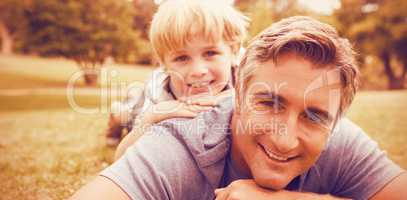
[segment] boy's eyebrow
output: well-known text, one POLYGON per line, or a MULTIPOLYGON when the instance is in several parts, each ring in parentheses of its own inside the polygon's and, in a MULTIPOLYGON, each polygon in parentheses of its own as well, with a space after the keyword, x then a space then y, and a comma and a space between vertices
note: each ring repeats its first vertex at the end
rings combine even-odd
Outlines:
POLYGON ((168 54, 171 56, 175 56, 181 54, 183 54, 187 51, 181 50, 176 50, 178 51, 173 51, 168 54))
POLYGON ((212 45, 204 47, 204 49, 216 49, 219 47, 216 45, 212 45))

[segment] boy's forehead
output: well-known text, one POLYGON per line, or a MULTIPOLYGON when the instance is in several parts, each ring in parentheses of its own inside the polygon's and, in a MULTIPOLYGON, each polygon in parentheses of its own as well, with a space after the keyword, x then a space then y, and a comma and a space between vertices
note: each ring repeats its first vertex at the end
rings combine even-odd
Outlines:
POLYGON ((218 39, 210 39, 206 38, 203 36, 199 35, 195 35, 194 37, 187 38, 183 41, 177 44, 169 45, 171 44, 166 45, 169 46, 167 54, 175 54, 187 51, 189 51, 192 49, 207 49, 218 48, 223 41, 224 40, 218 39))

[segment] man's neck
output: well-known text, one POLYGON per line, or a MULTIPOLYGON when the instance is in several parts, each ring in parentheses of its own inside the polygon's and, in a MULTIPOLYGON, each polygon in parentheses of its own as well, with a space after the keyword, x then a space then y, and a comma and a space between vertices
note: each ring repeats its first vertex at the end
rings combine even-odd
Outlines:
POLYGON ((231 130, 231 161, 233 165, 238 174, 240 174, 246 177, 252 177, 250 170, 241 153, 239 148, 238 150, 238 145, 235 144, 236 140, 235 135, 238 134, 245 134, 243 133, 239 133, 238 126, 237 126, 239 118, 237 113, 235 111, 232 116, 231 125, 230 124, 231 130))

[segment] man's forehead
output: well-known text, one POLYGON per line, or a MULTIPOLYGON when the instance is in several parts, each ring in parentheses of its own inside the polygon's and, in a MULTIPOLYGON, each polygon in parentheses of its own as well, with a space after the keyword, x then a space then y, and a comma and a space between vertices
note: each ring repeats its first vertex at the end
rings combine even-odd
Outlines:
POLYGON ((256 63, 254 68, 247 77, 246 80, 247 85, 253 84, 258 85, 262 85, 262 83, 267 85, 282 86, 287 86, 299 88, 300 87, 306 88, 308 91, 326 87, 336 87, 341 84, 340 75, 340 70, 331 66, 317 66, 308 61, 304 60, 286 60, 288 61, 281 65, 276 64, 272 61, 262 62, 256 63))

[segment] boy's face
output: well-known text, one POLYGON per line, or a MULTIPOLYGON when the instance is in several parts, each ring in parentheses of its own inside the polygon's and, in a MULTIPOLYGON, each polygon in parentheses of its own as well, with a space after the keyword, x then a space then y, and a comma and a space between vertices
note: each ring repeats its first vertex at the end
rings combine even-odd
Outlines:
POLYGON ((334 125, 335 118, 338 112, 340 100, 340 88, 339 71, 331 70, 327 67, 321 68, 315 68, 311 62, 292 54, 280 56, 276 65, 271 61, 258 64, 251 78, 246 85, 248 85, 240 110, 235 112, 232 121, 232 157, 243 172, 253 176, 256 182, 261 186, 272 189, 283 189, 296 177, 308 170, 317 160, 323 149, 334 125))
POLYGON ((164 64, 170 77, 170 87, 177 99, 194 95, 215 95, 222 91, 228 83, 231 75, 231 67, 234 56, 231 47, 222 40, 216 43, 212 43, 202 37, 196 37, 182 48, 164 55, 164 64))

